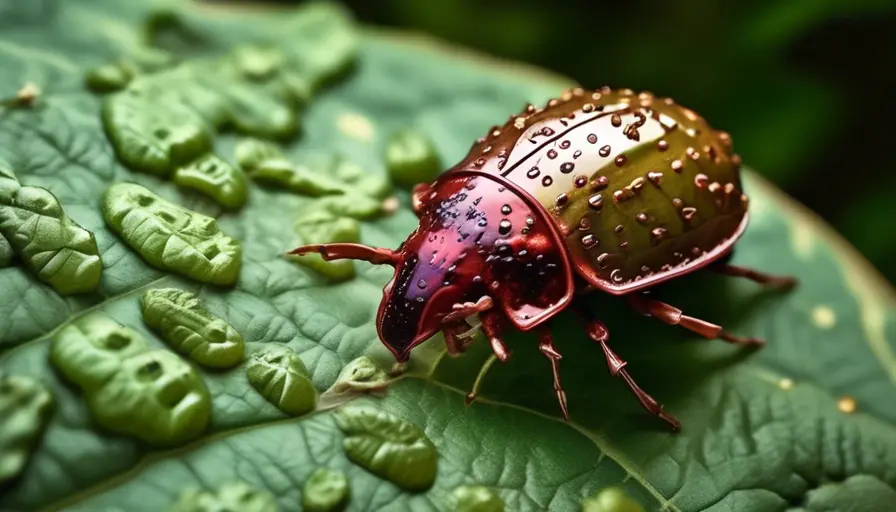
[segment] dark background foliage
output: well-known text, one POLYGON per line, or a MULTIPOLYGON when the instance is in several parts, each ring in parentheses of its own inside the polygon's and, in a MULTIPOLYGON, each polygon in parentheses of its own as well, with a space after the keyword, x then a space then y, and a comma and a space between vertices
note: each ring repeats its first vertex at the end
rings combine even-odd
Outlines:
POLYGON ((893 203, 896 180, 888 155, 895 150, 889 120, 896 118, 896 105, 891 98, 896 79, 890 68, 896 61, 896 0, 679 0, 668 2, 652 0, 611 1, 607 0, 343 0, 363 22, 423 32, 498 56, 525 61, 563 74, 592 89, 604 85, 650 91, 672 97, 704 115, 716 127, 730 132, 745 162, 830 222, 891 280, 896 283, 896 245, 890 223, 896 220, 896 207, 893 203))

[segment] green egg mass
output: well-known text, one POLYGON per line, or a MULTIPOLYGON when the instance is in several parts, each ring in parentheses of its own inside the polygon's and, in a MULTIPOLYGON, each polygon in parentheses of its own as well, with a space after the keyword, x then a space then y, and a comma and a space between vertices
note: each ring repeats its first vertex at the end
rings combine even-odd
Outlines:
POLYGON ((286 345, 278 343, 267 343, 251 356, 247 365, 247 375, 250 385, 268 401, 285 413, 292 416, 299 416, 314 410, 317 404, 318 394, 311 381, 307 370, 299 355, 286 345))
POLYGON ((306 481, 302 490, 302 510, 309 512, 336 512, 344 509, 347 504, 350 492, 349 485, 346 475, 341 471, 324 468, 315 471, 306 481))

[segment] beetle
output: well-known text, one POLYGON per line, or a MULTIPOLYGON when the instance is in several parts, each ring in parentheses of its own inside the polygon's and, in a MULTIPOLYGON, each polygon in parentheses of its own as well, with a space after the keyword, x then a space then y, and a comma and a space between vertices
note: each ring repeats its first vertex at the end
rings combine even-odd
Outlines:
POLYGON ((728 263, 733 247, 748 226, 748 198, 743 191, 740 175, 741 162, 728 133, 714 129, 696 112, 650 93, 604 87, 597 90, 570 89, 540 108, 531 105, 475 142, 464 159, 430 182, 412 188, 412 205, 420 224, 396 250, 344 243, 306 245, 291 251, 295 254, 319 253, 326 260, 347 258, 395 266, 394 275, 386 285, 376 320, 378 335, 400 364, 407 361, 413 348, 442 330, 448 352, 455 356, 467 348, 468 317, 476 315, 496 357, 504 363, 511 355, 501 336, 507 327, 537 332, 540 351, 551 361, 555 391, 564 418, 570 419, 558 368, 561 355, 554 346, 548 320, 570 306, 583 317, 589 337, 601 347, 612 375, 622 378, 642 405, 676 431, 682 425, 632 379, 623 360, 609 346, 606 326, 573 297, 595 291, 622 297, 640 313, 692 331, 704 337, 746 346, 763 346, 764 340, 735 336, 718 325, 687 315, 673 306, 648 297, 645 292, 657 284, 704 268, 786 290, 798 283, 794 277, 772 275, 728 263))

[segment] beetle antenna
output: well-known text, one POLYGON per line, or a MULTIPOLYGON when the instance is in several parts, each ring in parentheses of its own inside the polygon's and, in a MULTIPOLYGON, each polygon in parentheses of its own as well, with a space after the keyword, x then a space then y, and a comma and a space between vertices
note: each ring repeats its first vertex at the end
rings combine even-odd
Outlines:
POLYGON ((478 391, 485 376, 491 367, 498 359, 495 354, 491 354, 489 358, 485 361, 481 367, 474 383, 472 391, 467 394, 465 401, 467 406, 471 405, 476 399, 478 395, 478 391))
POLYGON ((288 254, 302 255, 315 252, 321 255, 324 260, 349 259, 367 261, 374 264, 386 264, 394 266, 398 263, 399 259, 398 253, 390 249, 382 248, 378 248, 352 243, 331 243, 329 244, 316 244, 301 246, 289 252, 288 254))

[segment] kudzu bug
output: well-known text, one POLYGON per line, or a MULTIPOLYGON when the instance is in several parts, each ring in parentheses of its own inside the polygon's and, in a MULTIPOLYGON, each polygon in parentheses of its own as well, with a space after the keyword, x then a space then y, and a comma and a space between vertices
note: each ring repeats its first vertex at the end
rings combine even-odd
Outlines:
POLYGON ((678 430, 681 423, 636 384, 625 368, 627 364, 610 349, 606 327, 572 299, 581 292, 598 291, 624 297, 639 312, 710 338, 745 345, 763 345, 763 340, 737 337, 718 325, 683 314, 680 309, 645 296, 644 291, 662 282, 707 267, 727 275, 747 278, 761 284, 787 289, 797 284, 793 277, 774 276, 726 263, 735 243, 748 224, 748 199, 741 189, 740 157, 733 152, 731 136, 710 126, 698 114, 667 99, 604 87, 596 91, 570 89, 541 109, 531 105, 475 142, 466 157, 431 183, 414 186, 411 201, 421 223, 397 250, 350 244, 305 245, 294 250, 294 254, 317 252, 326 260, 348 258, 395 266, 394 276, 385 287, 376 322, 379 336, 400 363, 408 360, 411 349, 442 330, 449 353, 456 355, 466 348, 467 317, 477 314, 495 355, 502 363, 511 355, 500 336, 507 323, 522 331, 537 329, 540 350, 552 363, 555 390, 564 416, 568 419, 566 398, 559 379, 559 359, 547 321, 572 304, 586 322, 588 335, 601 346, 612 374, 622 378, 645 408, 678 430))

